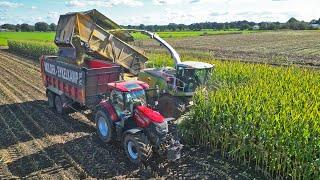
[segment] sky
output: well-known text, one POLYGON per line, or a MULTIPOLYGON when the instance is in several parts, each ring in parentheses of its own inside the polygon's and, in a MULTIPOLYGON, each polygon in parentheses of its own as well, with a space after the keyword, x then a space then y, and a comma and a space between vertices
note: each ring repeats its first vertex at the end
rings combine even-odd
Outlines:
POLYGON ((68 12, 85 11, 85 10, 96 9, 112 19, 119 24, 124 25, 154 24, 163 25, 171 23, 178 23, 189 24, 199 22, 228 22, 232 21, 245 20, 257 22, 266 21, 273 21, 286 22, 289 18, 294 17, 300 20, 309 21, 320 18, 320 0, 0 0, 0 24, 8 23, 15 24, 20 24, 24 23, 33 24, 36 22, 43 21, 49 23, 57 23, 60 14, 64 14, 68 12))

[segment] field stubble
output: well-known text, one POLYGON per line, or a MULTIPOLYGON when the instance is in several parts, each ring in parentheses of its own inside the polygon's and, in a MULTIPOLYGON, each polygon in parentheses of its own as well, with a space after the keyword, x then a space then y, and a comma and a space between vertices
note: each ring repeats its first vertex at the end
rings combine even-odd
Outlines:
MULTIPOLYGON (((294 64, 310 66, 320 66, 320 38, 319 40, 320 31, 274 31, 270 32, 253 33, 241 34, 234 34, 219 36, 206 36, 175 39, 168 39, 169 43, 180 52, 181 55, 188 55, 196 58, 199 57, 204 57, 208 59, 239 60, 249 62, 253 62, 275 64, 282 64, 287 65, 294 64)), ((163 52, 167 50, 160 46, 152 40, 145 40, 143 41, 136 41, 134 44, 150 52, 163 52)))

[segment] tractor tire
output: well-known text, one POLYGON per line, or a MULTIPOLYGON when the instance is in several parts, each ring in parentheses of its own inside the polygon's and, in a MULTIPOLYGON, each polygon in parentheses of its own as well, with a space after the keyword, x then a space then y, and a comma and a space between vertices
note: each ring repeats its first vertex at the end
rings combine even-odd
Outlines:
POLYGON ((98 134, 100 139, 105 143, 108 143, 114 141, 116 137, 116 130, 114 125, 112 121, 108 115, 104 112, 102 110, 98 110, 96 114, 95 115, 95 119, 97 131, 98 134))
POLYGON ((54 104, 56 111, 60 114, 64 114, 66 113, 66 109, 67 108, 63 107, 63 98, 61 97, 62 96, 56 95, 54 99, 54 104))
POLYGON ((140 133, 131 134, 127 134, 124 138, 124 148, 127 155, 131 162, 135 164, 145 164, 151 157, 153 153, 151 144, 150 143, 148 139, 143 133, 139 132, 140 133))
POLYGON ((49 108, 54 108, 55 106, 55 94, 53 92, 49 91, 47 92, 48 104, 49 108))
POLYGON ((176 118, 180 117, 183 112, 181 109, 179 109, 180 104, 180 100, 175 97, 168 95, 163 95, 163 96, 159 98, 159 112, 166 118, 176 118))

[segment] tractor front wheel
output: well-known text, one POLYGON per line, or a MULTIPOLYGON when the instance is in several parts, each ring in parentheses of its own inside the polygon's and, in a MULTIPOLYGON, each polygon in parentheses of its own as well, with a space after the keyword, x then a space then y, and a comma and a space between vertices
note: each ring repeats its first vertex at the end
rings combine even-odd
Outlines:
POLYGON ((95 119, 96 123, 97 132, 100 138, 103 142, 108 143, 114 140, 115 138, 115 131, 116 131, 112 121, 111 120, 108 115, 104 112, 100 110, 99 109, 95 115, 95 119))
POLYGON ((152 147, 149 142, 149 141, 146 136, 142 133, 138 133, 134 134, 127 134, 124 139, 124 147, 125 151, 131 162, 135 163, 136 164, 146 163, 151 157, 152 155, 152 147))

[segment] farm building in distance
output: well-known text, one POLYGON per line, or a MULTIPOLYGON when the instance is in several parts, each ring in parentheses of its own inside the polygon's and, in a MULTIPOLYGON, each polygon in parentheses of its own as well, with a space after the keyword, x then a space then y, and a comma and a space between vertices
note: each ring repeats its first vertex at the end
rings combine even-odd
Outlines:
POLYGON ((320 29, 320 24, 311 24, 310 26, 313 28, 320 29))
POLYGON ((5 29, 0 28, 0 32, 7 32, 9 30, 5 29))
POLYGON ((254 25, 253 28, 253 30, 259 30, 260 28, 260 26, 258 25, 254 25))

